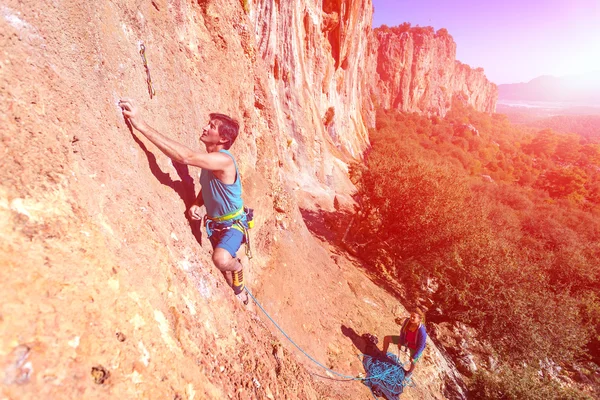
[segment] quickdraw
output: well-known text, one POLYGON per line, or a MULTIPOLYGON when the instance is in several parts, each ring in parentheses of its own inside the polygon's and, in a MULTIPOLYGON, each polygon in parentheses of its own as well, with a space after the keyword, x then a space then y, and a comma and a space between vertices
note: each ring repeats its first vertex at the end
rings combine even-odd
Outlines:
POLYGON ((148 88, 151 100, 155 95, 155 91, 153 87, 150 73, 150 69, 149 69, 145 54, 145 47, 143 43, 141 43, 140 46, 140 54, 146 71, 148 88))

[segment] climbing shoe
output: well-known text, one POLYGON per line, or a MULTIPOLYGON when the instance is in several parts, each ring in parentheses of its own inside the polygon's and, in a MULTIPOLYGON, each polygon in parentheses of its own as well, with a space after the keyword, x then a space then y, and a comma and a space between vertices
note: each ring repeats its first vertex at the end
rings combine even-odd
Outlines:
POLYGON ((240 270, 232 272, 232 283, 233 283, 232 287, 235 295, 247 306, 249 300, 248 295, 244 289, 245 289, 243 270, 244 269, 240 269, 240 270))
POLYGON ((245 284, 244 283, 244 278, 243 269, 239 269, 238 271, 233 271, 232 274, 232 288, 235 294, 237 295, 243 292, 245 284))

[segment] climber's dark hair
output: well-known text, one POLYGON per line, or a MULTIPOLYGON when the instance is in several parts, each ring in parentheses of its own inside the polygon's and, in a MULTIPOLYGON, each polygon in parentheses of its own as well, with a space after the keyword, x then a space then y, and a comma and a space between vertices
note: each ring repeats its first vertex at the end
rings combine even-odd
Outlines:
POLYGON ((210 113, 209 116, 211 120, 215 119, 221 122, 218 128, 219 135, 228 141, 224 144, 224 148, 227 150, 232 146, 236 139, 238 135, 239 130, 239 126, 238 122, 234 119, 224 114, 216 113, 210 113))

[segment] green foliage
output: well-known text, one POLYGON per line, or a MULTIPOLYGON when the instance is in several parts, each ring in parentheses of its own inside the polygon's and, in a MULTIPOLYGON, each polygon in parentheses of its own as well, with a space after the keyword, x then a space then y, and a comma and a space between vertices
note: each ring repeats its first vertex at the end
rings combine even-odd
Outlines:
POLYGON ((542 128, 550 128, 558 132, 566 132, 575 133, 596 142, 600 139, 600 115, 558 115, 533 122, 532 125, 542 128))
POLYGON ((323 123, 326 127, 330 125, 335 115, 335 108, 332 106, 328 108, 323 118, 323 123))
POLYGON ((435 32, 433 27, 429 26, 422 27, 418 26, 414 26, 416 27, 411 28, 410 32, 415 35, 434 35, 435 32))
POLYGON ((580 159, 582 164, 588 163, 596 167, 600 167, 600 144, 588 144, 584 146, 580 150, 581 155, 580 159))
POLYGON ((559 141, 559 137, 550 129, 546 129, 541 131, 533 138, 531 142, 527 147, 528 152, 533 154, 538 157, 549 157, 553 156, 559 141))
POLYGON ((551 197, 556 198, 566 198, 576 202, 583 202, 587 194, 585 187, 587 180, 587 175, 583 170, 577 167, 568 167, 566 168, 555 168, 543 173, 536 182, 535 186, 548 192, 551 197))
POLYGON ((480 372, 476 375, 473 386, 470 392, 470 398, 482 400, 592 400, 592 397, 578 390, 561 386, 558 382, 548 379, 541 378, 538 373, 534 368, 522 368, 515 370, 509 368, 505 368, 499 372, 492 373, 484 372, 480 372))
POLYGON ((585 208, 600 208, 600 144, 588 142, 578 136, 559 134, 549 129, 534 133, 526 128, 510 125, 506 116, 479 113, 465 106, 459 101, 454 101, 452 109, 444 119, 430 119, 414 114, 401 114, 379 111, 377 125, 378 135, 388 138, 397 135, 419 143, 419 152, 426 150, 428 157, 437 157, 462 168, 469 175, 489 175, 493 180, 511 183, 517 182, 524 187, 543 190, 556 200, 565 199, 585 208))
POLYGON ((451 36, 450 35, 446 28, 440 28, 435 34, 436 38, 437 37, 447 38, 451 36))
POLYGON ((397 35, 400 35, 405 32, 409 32, 411 28, 411 24, 407 22, 405 22, 397 26, 391 27, 387 25, 383 24, 379 27, 374 30, 376 33, 378 32, 393 33, 397 35))
POLYGON ((561 135, 559 138, 554 155, 555 159, 559 162, 563 163, 572 164, 576 163, 581 157, 582 146, 580 143, 580 137, 577 135, 561 135))
POLYGON ((435 34, 434 28, 430 26, 422 27, 418 26, 412 27, 409 22, 405 22, 397 26, 391 27, 384 24, 374 30, 376 32, 393 33, 397 35, 400 35, 407 32, 416 35, 434 35, 441 37, 449 36, 447 30, 443 28, 439 30, 435 34))
POLYGON ((412 25, 408 22, 404 22, 396 27, 393 27, 391 28, 392 32, 396 33, 397 34, 402 34, 403 32, 407 32, 410 30, 411 26, 412 25))
POLYGON ((600 302, 597 294, 600 287, 600 221, 597 200, 600 196, 598 168, 594 164, 598 149, 591 144, 549 131, 535 133, 509 124, 505 117, 478 113, 458 103, 445 118, 427 118, 420 115, 378 111, 376 129, 371 134, 372 147, 364 163, 350 166, 351 177, 357 188, 361 210, 347 240, 375 269, 391 273, 404 285, 410 298, 431 297, 447 319, 465 322, 480 329, 481 335, 511 362, 551 359, 557 362, 572 362, 590 351, 593 357, 600 358, 600 302), (428 284, 436 281, 437 290, 429 291, 428 284))

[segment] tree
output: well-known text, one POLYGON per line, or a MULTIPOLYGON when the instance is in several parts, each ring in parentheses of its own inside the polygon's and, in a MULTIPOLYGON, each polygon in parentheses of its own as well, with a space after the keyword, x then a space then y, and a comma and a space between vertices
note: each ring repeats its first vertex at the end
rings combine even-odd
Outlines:
POLYGON ((582 147, 580 152, 581 154, 580 163, 579 165, 583 167, 588 166, 593 166, 600 167, 600 144, 587 144, 582 147))
POLYGON ((580 137, 576 135, 566 135, 561 137, 556 146, 554 154, 555 159, 560 162, 571 164, 575 163, 579 160, 581 156, 580 151, 582 150, 582 146, 580 144, 580 137))
POLYGON ((527 151, 539 157, 552 157, 554 154, 559 141, 558 135, 554 133, 551 129, 546 129, 541 131, 536 135, 528 146, 526 146, 527 151))
POLYGON ((586 173, 581 169, 577 167, 564 167, 566 168, 557 167, 541 175, 536 182, 535 186, 548 192, 551 197, 556 198, 567 198, 573 201, 578 202, 582 202, 587 194, 585 186, 587 179, 586 173))

